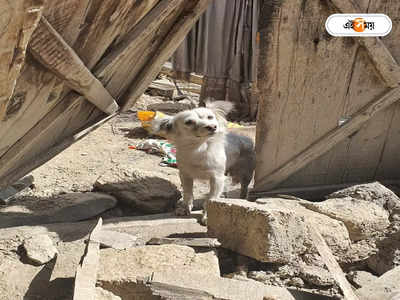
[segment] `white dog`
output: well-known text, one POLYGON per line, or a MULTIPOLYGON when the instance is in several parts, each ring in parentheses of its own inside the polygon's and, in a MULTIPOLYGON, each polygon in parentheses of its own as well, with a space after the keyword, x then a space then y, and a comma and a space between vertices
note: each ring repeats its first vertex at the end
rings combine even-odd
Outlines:
POLYGON ((241 183, 240 198, 247 198, 248 186, 252 178, 255 166, 254 144, 250 138, 233 133, 227 133, 225 116, 233 109, 232 103, 224 101, 215 101, 206 103, 207 106, 181 112, 172 117, 163 118, 153 122, 153 132, 161 134, 166 137, 176 146, 176 157, 183 189, 183 200, 176 210, 176 215, 189 215, 193 206, 193 183, 194 179, 210 180, 210 192, 203 206, 204 210, 202 222, 207 223, 207 201, 219 198, 224 190, 225 174, 230 175, 235 183, 241 183))

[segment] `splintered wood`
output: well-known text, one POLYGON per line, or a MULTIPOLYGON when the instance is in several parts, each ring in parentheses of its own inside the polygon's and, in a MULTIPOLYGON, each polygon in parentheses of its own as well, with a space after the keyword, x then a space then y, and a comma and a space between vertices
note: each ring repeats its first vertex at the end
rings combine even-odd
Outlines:
POLYGON ((323 261, 333 277, 341 289, 343 293, 346 300, 360 300, 356 295, 353 290, 351 285, 347 280, 342 270, 325 241, 317 229, 316 229, 311 225, 309 225, 308 228, 315 247, 316 247, 323 261))
POLYGON ((97 272, 99 263, 100 255, 100 242, 95 241, 98 235, 100 234, 102 225, 102 218, 99 218, 98 222, 90 234, 85 251, 84 255, 82 256, 80 265, 78 267, 76 274, 74 286, 74 295, 73 300, 96 300, 96 293, 95 289, 97 277, 97 272))

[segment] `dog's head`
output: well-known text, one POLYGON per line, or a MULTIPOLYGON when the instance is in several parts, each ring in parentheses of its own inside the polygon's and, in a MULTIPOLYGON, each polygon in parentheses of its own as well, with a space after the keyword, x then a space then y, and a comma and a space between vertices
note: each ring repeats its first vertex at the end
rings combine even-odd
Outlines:
POLYGON ((225 131, 226 127, 226 122, 225 117, 233 108, 233 104, 225 101, 213 101, 215 102, 205 101, 206 106, 193 109, 181 112, 172 117, 169 116, 155 121, 153 123, 153 132, 160 135, 164 136, 173 141, 179 139, 204 139, 225 131))

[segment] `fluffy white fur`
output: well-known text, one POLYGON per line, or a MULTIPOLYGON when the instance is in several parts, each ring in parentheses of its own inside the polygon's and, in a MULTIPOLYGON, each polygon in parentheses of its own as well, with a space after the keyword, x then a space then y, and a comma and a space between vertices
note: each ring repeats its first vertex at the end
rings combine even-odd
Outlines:
POLYGON ((234 182, 241 182, 241 198, 246 198, 248 186, 252 178, 255 165, 254 145, 251 139, 232 133, 227 133, 225 116, 232 110, 233 106, 230 102, 223 101, 205 102, 207 106, 181 112, 172 117, 168 117, 155 121, 153 125, 153 131, 167 137, 176 147, 176 157, 183 189, 183 203, 175 209, 177 215, 189 215, 193 206, 193 183, 194 179, 210 180, 210 192, 204 204, 203 224, 207 219, 207 202, 220 197, 224 189, 225 174, 232 176, 234 182))

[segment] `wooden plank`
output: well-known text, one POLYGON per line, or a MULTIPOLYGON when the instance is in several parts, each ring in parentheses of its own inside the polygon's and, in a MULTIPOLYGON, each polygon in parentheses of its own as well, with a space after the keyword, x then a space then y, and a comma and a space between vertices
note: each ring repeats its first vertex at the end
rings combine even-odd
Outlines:
MULTIPOLYGON (((71 92, 62 101, 53 100, 53 109, 44 117, 28 132, 21 139, 20 135, 25 131, 17 127, 18 136, 5 128, 0 128, 0 136, 3 129, 5 129, 2 142, 9 141, 4 149, 0 149, 0 157, 5 158, 0 160, 0 184, 4 183, 7 176, 7 182, 11 182, 23 176, 26 171, 31 170, 36 166, 60 152, 63 145, 68 148, 70 142, 57 144, 64 137, 73 135, 78 131, 89 126, 103 117, 101 113, 94 110, 93 106, 83 101, 82 97, 71 92), (56 149, 49 151, 48 155, 43 152, 56 144, 56 149), (19 140, 10 148, 10 143, 19 140)), ((161 40, 159 34, 166 33, 182 9, 183 0, 173 0, 170 5, 167 1, 163 1, 165 9, 160 15, 151 14, 136 27, 127 36, 126 43, 123 43, 103 59, 109 64, 100 64, 96 69, 96 76, 107 83, 106 88, 113 93, 118 94, 119 89, 124 90, 130 83, 127 79, 134 74, 132 66, 146 63, 144 52, 159 46, 161 40), (137 61, 138 52, 143 60, 137 61), (116 74, 125 76, 125 79, 115 75, 116 74), (168 16, 172 13, 172 17, 168 16)), ((32 96, 27 94, 28 101, 38 102, 42 106, 49 105, 46 96, 47 90, 42 93, 37 92, 33 87, 27 91, 32 91, 32 96)), ((36 85, 40 87, 44 79, 50 80, 41 74, 36 67, 32 67, 30 71, 23 77, 32 78, 39 77, 36 85)), ((44 114, 42 110, 33 112, 36 106, 27 112, 31 115, 44 114)), ((29 119, 20 126, 24 128, 32 121, 29 119)), ((103 41, 95 40, 105 44, 110 36, 106 35, 103 41)), ((29 82, 21 87, 31 86, 33 82, 29 82)), ((57 99, 60 95, 56 93, 55 98, 57 99)), ((23 118, 28 116, 21 114, 23 118)))
POLYGON ((351 285, 347 280, 345 275, 334 257, 334 256, 325 241, 321 235, 318 230, 311 225, 308 225, 309 232, 314 245, 317 249, 319 253, 321 258, 344 294, 344 299, 347 300, 359 300, 359 299, 354 292, 351 285))
POLYGON ((182 42, 187 34, 208 6, 211 1, 209 0, 200 0, 195 2, 195 6, 191 8, 189 12, 176 23, 164 40, 160 48, 156 52, 147 64, 147 67, 143 70, 130 88, 125 96, 125 99, 123 107, 123 111, 130 109, 130 108, 144 92, 160 71, 162 66, 182 42))
POLYGON ((187 246, 195 247, 216 248, 220 246, 221 246, 221 244, 217 239, 213 238, 153 238, 147 243, 150 245, 158 245, 173 244, 187 246))
POLYGON ((154 281, 150 278, 138 278, 137 281, 139 285, 143 285, 148 288, 152 296, 157 296, 157 299, 170 300, 178 299, 187 300, 197 299, 200 300, 212 300, 210 299, 224 300, 216 297, 210 294, 205 291, 202 291, 197 289, 187 288, 169 284, 154 281))
MULTIPOLYGON (((17 81, 13 97, 18 100, 19 105, 15 107, 13 115, 8 115, 6 119, 1 119, 0 132, 0 138, 1 142, 0 151, 0 157, 17 141, 52 109, 61 100, 67 89, 62 81, 36 61, 28 51, 26 58, 25 64, 17 81)), ((73 0, 67 1, 61 0, 47 1, 43 14, 57 27, 59 33, 69 45, 74 44, 78 34, 82 30, 87 6, 93 0, 73 0)))
POLYGON ((117 103, 101 83, 86 67, 74 51, 53 28, 43 16, 37 28, 33 34, 29 46, 30 51, 37 60, 60 78, 65 81, 68 86, 80 93, 102 111, 108 114, 111 114, 117 111, 119 107, 117 103))
POLYGON ((272 173, 260 179, 255 182, 255 191, 266 190, 274 188, 281 182, 300 169, 329 150, 335 145, 359 129, 361 125, 367 121, 378 112, 394 103, 400 99, 400 88, 396 88, 391 90, 382 97, 376 100, 372 101, 367 105, 352 116, 351 116, 350 120, 340 127, 334 129, 321 138, 302 152, 291 159, 272 173))
POLYGON ((90 234, 84 254, 81 259, 81 262, 77 269, 74 284, 74 291, 73 300, 96 300, 96 291, 95 291, 97 276, 97 272, 99 263, 100 255, 100 244, 97 242, 95 240, 100 233, 102 226, 102 218, 99 218, 98 222, 90 234))
POLYGON ((32 33, 36 26, 41 16, 44 3, 44 0, 14 0, 16 1, 1 0, 0 3, 0 120, 6 119, 6 116, 14 114, 19 104, 18 99, 10 99, 15 87, 16 81, 19 75, 25 60, 25 56, 27 45, 32 33))

